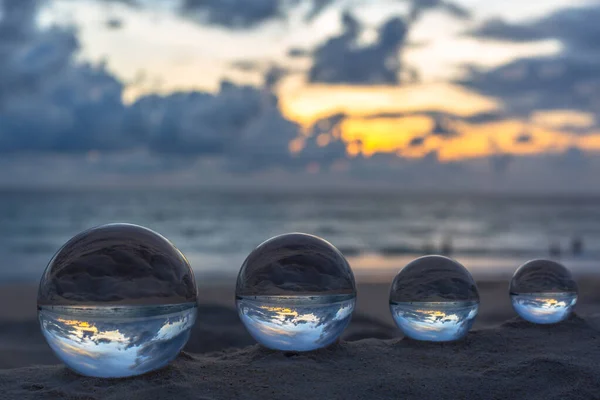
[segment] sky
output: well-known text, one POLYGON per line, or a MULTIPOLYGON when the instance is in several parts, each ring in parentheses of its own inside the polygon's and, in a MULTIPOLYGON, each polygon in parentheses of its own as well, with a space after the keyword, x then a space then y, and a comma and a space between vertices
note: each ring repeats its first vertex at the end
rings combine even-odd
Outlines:
POLYGON ((464 0, 179 0, 0 0, 0 186, 144 186, 298 188, 331 188, 505 192, 600 192, 597 175, 600 171, 600 57, 600 2, 555 0, 540 2, 464 0))

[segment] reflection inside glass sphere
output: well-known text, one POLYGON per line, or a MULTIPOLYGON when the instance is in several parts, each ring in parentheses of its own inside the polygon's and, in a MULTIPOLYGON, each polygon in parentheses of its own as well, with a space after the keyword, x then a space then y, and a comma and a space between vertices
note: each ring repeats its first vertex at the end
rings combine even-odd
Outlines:
POLYGON ((240 317, 251 335, 260 343, 269 348, 287 351, 308 351, 323 347, 333 343, 344 330, 350 321, 355 304, 355 295, 323 295, 301 296, 237 296, 237 307, 240 317))
POLYGON ((479 304, 479 295, 475 281, 467 269, 456 261, 443 256, 431 255, 418 258, 407 265, 397 274, 393 281, 390 291, 390 310, 397 325, 407 337, 418 340, 442 342, 459 340, 467 334, 471 327, 478 312, 479 304))
POLYGON ((103 377, 123 377, 141 374, 163 366, 170 362, 186 344, 196 318, 197 304, 193 303, 171 305, 115 306, 39 306, 39 317, 43 333, 48 343, 55 353, 71 368, 80 374, 103 377))
POLYGON ((531 293, 511 294, 511 300, 514 308, 519 315, 524 319, 534 323, 543 324, 553 324, 565 320, 570 314, 577 301, 577 292, 563 292, 561 293, 531 293))
POLYGON ((41 279, 38 294, 38 312, 42 333, 57 356, 69 367, 80 374, 98 377, 123 377, 141 374, 164 366, 176 356, 186 343, 197 312, 196 300, 197 290, 192 270, 184 255, 166 238, 144 227, 128 224, 109 224, 87 230, 71 238, 52 258, 41 279))
POLYGON ((455 302, 414 302, 390 303, 390 307, 394 320, 406 336, 417 340, 434 341, 452 341, 462 338, 470 330, 478 311, 478 302, 474 301, 459 301, 455 302))
POLYGON ((527 262, 516 270, 510 283, 509 290, 513 307, 520 317, 530 322, 540 324, 552 324, 560 322, 568 318, 577 302, 578 292, 577 285, 570 272, 565 266, 552 260, 536 259, 527 262))
POLYGON ((257 342, 271 349, 287 351, 309 351, 324 347, 334 342, 348 325, 355 305, 356 291, 354 276, 346 259, 334 246, 323 239, 315 236, 299 233, 289 233, 272 238, 264 242, 251 252, 244 262, 239 272, 236 288, 236 303, 239 316, 244 325, 257 342))

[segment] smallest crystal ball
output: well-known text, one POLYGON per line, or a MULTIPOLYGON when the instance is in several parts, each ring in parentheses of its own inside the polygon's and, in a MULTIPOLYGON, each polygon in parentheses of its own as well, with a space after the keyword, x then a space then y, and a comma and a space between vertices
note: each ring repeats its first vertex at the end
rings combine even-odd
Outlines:
POLYGON ((538 324, 551 324, 560 322, 568 318, 577 302, 578 294, 578 288, 569 270, 557 262, 539 259, 530 261, 519 267, 513 276, 509 289, 512 305, 520 317, 530 322, 538 324))
POLYGON ((398 273, 393 281, 390 292, 390 309, 395 322, 405 335, 416 340, 441 342, 461 339, 468 333, 478 312, 479 298, 477 287, 473 278, 466 268, 454 260, 441 256, 432 255, 419 258, 411 262, 398 273))
POLYGON ((271 349, 287 351, 309 351, 327 346, 335 341, 341 334, 349 323, 355 304, 356 292, 354 276, 344 256, 332 245, 319 237, 298 233, 291 233, 273 237, 260 245, 245 259, 238 276, 236 290, 236 305, 239 316, 248 331, 258 343, 271 349))

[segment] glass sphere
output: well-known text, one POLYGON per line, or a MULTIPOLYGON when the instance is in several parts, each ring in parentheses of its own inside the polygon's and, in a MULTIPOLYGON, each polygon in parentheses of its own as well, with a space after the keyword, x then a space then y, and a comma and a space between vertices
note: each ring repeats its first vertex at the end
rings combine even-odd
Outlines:
POLYGON ((236 304, 239 316, 247 329, 257 342, 271 349, 287 351, 309 351, 327 346, 335 341, 342 333, 350 321, 355 304, 356 290, 354 277, 350 267, 343 255, 332 245, 319 237, 298 233, 291 233, 274 237, 264 242, 251 252, 244 262, 238 275, 236 291, 236 304))
POLYGON ((69 368, 83 375, 108 378, 138 375, 163 367, 175 358, 188 340, 197 312, 196 285, 193 273, 184 255, 165 238, 149 229, 129 224, 109 224, 85 231, 70 239, 52 258, 41 279, 38 296, 38 314, 42 332, 53 351, 69 368))
POLYGON ((441 256, 432 255, 418 258, 407 265, 397 274, 393 281, 390 292, 390 310, 397 325, 406 336, 416 340, 441 342, 461 339, 468 333, 478 312, 479 304, 479 297, 477 287, 473 278, 466 268, 454 260, 441 256))
POLYGON ((513 307, 520 317, 530 322, 541 324, 551 324, 560 322, 569 317, 577 301, 578 293, 577 286, 569 270, 562 265, 553 261, 540 259, 529 261, 517 269, 511 280, 509 290, 513 307))

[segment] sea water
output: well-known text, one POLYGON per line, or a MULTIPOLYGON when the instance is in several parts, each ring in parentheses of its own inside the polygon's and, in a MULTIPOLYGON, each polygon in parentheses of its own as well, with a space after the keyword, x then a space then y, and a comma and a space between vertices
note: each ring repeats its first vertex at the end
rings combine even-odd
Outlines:
POLYGON ((355 305, 355 295, 322 295, 320 296, 237 296, 237 306, 238 312, 249 333, 261 344, 269 348, 287 351, 309 351, 330 345, 340 336, 350 321, 355 305))
POLYGON ((511 294, 512 305, 519 316, 528 321, 539 324, 552 324, 560 322, 566 319, 571 313, 577 301, 578 296, 576 292, 563 292, 559 293, 529 293, 511 294))
POLYGON ((115 306, 38 306, 38 313, 43 335, 54 352, 68 367, 83 375, 108 378, 115 377, 124 377, 142 374, 164 366, 174 359, 187 342, 196 318, 197 304, 193 303, 171 305, 115 306))
POLYGON ((474 301, 460 301, 456 302, 390 302, 390 309, 395 322, 405 335, 416 340, 431 341, 453 341, 462 338, 470 329, 478 312, 479 303, 474 301))

